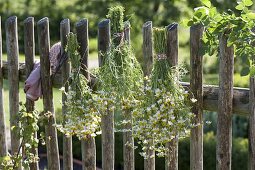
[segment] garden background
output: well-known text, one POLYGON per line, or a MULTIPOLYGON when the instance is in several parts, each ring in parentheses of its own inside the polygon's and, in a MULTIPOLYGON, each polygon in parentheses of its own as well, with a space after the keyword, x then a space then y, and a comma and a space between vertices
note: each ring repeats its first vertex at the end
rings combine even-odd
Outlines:
MULTIPOLYGON (((109 0, 19 0, 0 0, 0 15, 2 19, 2 29, 3 43, 5 42, 5 34, 4 21, 10 16, 15 15, 18 17, 19 29, 19 38, 20 62, 24 61, 23 32, 23 26, 22 21, 29 16, 35 17, 35 22, 46 16, 50 18, 50 28, 51 44, 60 40, 59 25, 60 21, 64 18, 69 18, 72 24, 83 18, 87 18, 89 22, 89 62, 92 63, 97 60, 97 23, 102 20, 107 12, 109 7, 118 4, 124 6, 126 10, 126 14, 131 23, 131 40, 136 56, 141 63, 142 61, 142 25, 147 21, 153 21, 153 26, 165 26, 173 22, 181 23, 182 19, 189 18, 192 14, 193 8, 199 6, 199 0, 109 0)), ((233 124, 233 153, 232 155, 233 169, 247 169, 248 142, 247 138, 248 134, 248 123, 246 117, 234 115, 233 124)), ((205 125, 204 130, 204 169, 214 169, 216 160, 216 142, 215 138, 216 132, 216 113, 210 113, 204 110, 204 119, 213 122, 209 125, 205 125)), ((218 84, 218 60, 216 56, 204 56, 204 84, 218 84)), ((179 64, 184 64, 189 71, 189 29, 180 25, 179 32, 179 64)), ((179 159, 179 169, 189 169, 189 139, 185 139, 180 142, 179 159)), ((248 87, 248 76, 242 77, 239 75, 242 66, 235 61, 235 68, 234 85, 240 87, 248 87)), ((229 8, 235 11, 234 6, 237 5, 230 0, 211 0, 212 3, 218 10, 223 11, 229 8)), ((61 121, 61 93, 58 89, 54 89, 54 100, 57 117, 57 121, 61 121)), ((74 156, 81 160, 80 146, 79 141, 74 141, 74 156)), ((121 168, 122 162, 122 151, 116 150, 116 162, 121 168)), ((122 148, 122 143, 121 135, 116 135, 116 148, 122 148)), ((6 79, 4 82, 4 98, 8 99, 8 83, 6 79)), ((6 60, 6 44, 3 44, 3 60, 6 60)), ((42 110, 42 102, 41 100, 36 103, 38 110, 42 110)), ((9 114, 6 108, 6 123, 9 127, 9 114)), ((182 81, 189 81, 189 74, 182 79, 182 81)), ((24 82, 20 82, 20 90, 23 91, 24 82)), ((100 149, 97 149, 98 161, 100 161, 100 149)), ((136 162, 142 161, 143 158, 136 156, 136 162)), ((25 101, 25 95, 21 93, 21 101, 25 101)), ((74 30, 74 25, 71 25, 71 31, 74 30)), ((4 100, 6 106, 8 104, 8 100, 4 100)), ((60 145, 60 153, 63 147, 60 145)), ((162 158, 156 161, 164 161, 162 158)), ((135 163, 138 165, 144 165, 141 163, 135 163)), ((38 48, 35 53, 38 55, 38 48)), ((61 144, 62 137, 59 138, 61 144)), ((137 167, 137 169, 142 169, 142 167, 137 167)))

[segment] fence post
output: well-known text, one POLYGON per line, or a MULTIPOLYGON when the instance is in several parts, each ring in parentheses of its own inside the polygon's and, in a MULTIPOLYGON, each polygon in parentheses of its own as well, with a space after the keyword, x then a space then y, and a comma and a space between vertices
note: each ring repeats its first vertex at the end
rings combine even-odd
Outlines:
MULTIPOLYGON (((248 165, 249 170, 255 170, 255 77, 253 76, 251 77, 250 78, 250 86, 249 97, 250 107, 249 124, 249 167, 248 165)), ((254 61, 253 62, 254 64, 254 61)))
POLYGON ((53 101, 52 83, 51 78, 51 73, 49 55, 50 44, 49 29, 49 21, 47 17, 44 18, 37 22, 38 29, 38 33, 39 47, 40 54, 41 76, 41 80, 42 88, 43 100, 44 114, 48 114, 47 124, 45 125, 46 135, 47 156, 48 164, 48 169, 53 170, 60 170, 59 151, 58 147, 57 132, 56 128, 54 127, 55 121, 55 117, 53 101))
MULTIPOLYGON (((88 21, 87 19, 83 19, 76 23, 77 39, 78 42, 80 47, 79 52, 82 58, 81 61, 82 72, 87 79, 89 79, 89 73, 87 72, 88 66, 88 60, 89 48, 88 43, 89 45, 88 32, 88 21)), ((90 136, 85 140, 83 140, 81 141, 82 149, 82 154, 83 170, 95 170, 96 168, 96 151, 95 138, 90 136)))
MULTIPOLYGON (((167 57, 171 66, 177 66, 178 64, 178 45, 179 47, 178 40, 178 24, 176 23, 174 23, 167 26, 167 57)), ((166 145, 169 150, 166 156, 165 163, 165 169, 168 170, 178 170, 178 137, 176 136, 172 141, 166 144, 166 145)))
MULTIPOLYGON (((102 129, 102 168, 105 170, 113 170, 114 168, 114 112, 108 111, 106 114, 102 115, 101 125, 102 129)), ((99 60, 99 66, 102 66, 103 62, 103 55, 109 50, 110 44, 110 20, 107 19, 102 21, 98 24, 98 40, 99 60)))
POLYGON ((109 50, 110 46, 110 20, 107 19, 102 21, 98 24, 98 52, 99 50, 98 56, 99 62, 99 66, 102 66, 103 64, 103 54, 107 52, 109 50))
POLYGON ((87 79, 90 79, 88 71, 87 73, 88 64, 89 48, 88 43, 89 45, 88 28, 88 20, 86 19, 81 19, 80 21, 76 23, 77 39, 78 42, 80 47, 79 52, 81 56, 81 62, 82 72, 87 79))
POLYGON ((7 148, 6 133, 5 116, 3 105, 3 78, 2 61, 2 40, 1 23, 1 15, 0 18, 0 147, 0 157, 7 156, 7 148))
MULTIPOLYGON (((25 57, 26 75, 26 79, 29 76, 33 69, 34 63, 35 52, 34 33, 34 19, 33 17, 29 17, 24 20, 24 43, 25 57)), ((27 112, 33 112, 34 110, 34 101, 30 100, 27 97, 26 99, 26 108, 27 112)), ((33 170, 39 170, 39 162, 35 162, 30 164, 30 169, 33 170)), ((37 156, 38 156, 38 149, 34 147, 33 150, 33 154, 37 156)), ((35 132, 34 137, 37 138, 37 133, 36 134, 35 132)))
MULTIPOLYGON (((135 161, 134 156, 134 141, 132 127, 132 114, 130 110, 123 110, 123 112, 125 119, 131 122, 124 125, 125 127, 123 128, 130 130, 126 132, 123 132, 123 150, 124 166, 124 170, 133 170, 135 169, 134 165, 135 161)), ((130 44, 130 24, 128 21, 125 25, 124 37, 126 42, 126 43, 130 44)))
POLYGON ((198 101, 192 105, 192 113, 194 113, 196 117, 194 119, 193 123, 196 124, 200 124, 192 129, 191 128, 190 147, 190 159, 191 163, 190 168, 192 170, 202 170, 203 168, 203 121, 203 89, 202 80, 203 74, 202 65, 203 57, 200 53, 200 50, 202 46, 201 41, 202 36, 203 32, 203 27, 200 25, 195 25, 190 27, 190 55, 191 75, 190 79, 191 97, 193 97, 198 101))
MULTIPOLYGON (((149 21, 145 23, 144 22, 142 33, 143 31, 143 49, 144 67, 144 75, 147 76, 151 73, 153 61, 153 56, 152 39, 152 23, 153 22, 149 21)), ((147 155, 154 156, 152 157, 147 158, 149 159, 144 159, 144 170, 155 170, 155 153, 153 150, 149 150, 148 148, 147 155)))
MULTIPOLYGON (((63 136, 63 169, 66 170, 73 170, 73 162, 72 143, 72 136, 68 137, 64 135, 63 136)), ((60 29, 61 49, 61 55, 62 57, 65 52, 65 48, 67 43, 67 35, 69 34, 70 30, 70 23, 69 19, 65 19, 61 21, 60 25, 60 29)), ((61 67, 62 81, 62 85, 63 87, 64 85, 65 91, 68 91, 68 83, 66 83, 69 77, 70 73, 70 65, 67 58, 67 60, 64 61, 61 67)), ((65 104, 67 98, 65 94, 66 93, 62 93, 62 108, 63 120, 63 124, 65 123, 66 119, 65 115, 67 114, 67 107, 65 104)))
POLYGON ((149 21, 145 23, 144 22, 142 33, 143 31, 143 50, 144 66, 144 75, 147 76, 151 73, 153 62, 153 55, 152 38, 152 23, 153 22, 149 21))
POLYGON ((20 125, 17 119, 17 115, 19 111, 19 61, 18 57, 19 57, 18 37, 17 26, 17 18, 16 16, 12 16, 7 19, 6 24, 6 35, 8 63, 8 71, 9 91, 9 101, 10 121, 10 127, 14 127, 14 125, 17 131, 17 132, 11 131, 11 151, 12 155, 18 152, 20 144, 20 142, 19 135, 16 133, 19 132, 19 127, 20 125))
POLYGON ((232 113, 233 91, 233 81, 234 59, 234 50, 233 46, 227 48, 227 38, 228 40, 227 31, 221 35, 220 40, 220 58, 219 81, 219 90, 218 109, 217 132, 217 138, 218 144, 217 142, 216 161, 216 170, 231 170, 231 161, 232 139, 232 113))

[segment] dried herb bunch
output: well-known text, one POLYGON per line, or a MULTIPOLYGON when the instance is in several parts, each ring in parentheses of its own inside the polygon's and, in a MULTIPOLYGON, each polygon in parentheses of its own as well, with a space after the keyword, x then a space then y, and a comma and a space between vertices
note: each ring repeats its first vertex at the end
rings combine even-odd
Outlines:
POLYGON ((89 136, 95 136, 101 132, 100 127, 101 117, 99 112, 97 108, 96 94, 93 93, 91 88, 88 85, 88 81, 85 76, 81 72, 81 57, 77 50, 79 47, 76 34, 71 33, 68 35, 68 39, 66 49, 68 55, 70 60, 72 69, 71 70, 71 74, 67 82, 69 85, 68 91, 65 91, 65 88, 61 88, 67 97, 67 102, 63 103, 67 108, 67 113, 65 116, 65 122, 61 125, 57 126, 59 130, 68 136, 72 135, 76 135, 80 139, 85 139, 89 136))
POLYGON ((111 22, 111 45, 109 50, 104 54, 104 58, 103 65, 99 70, 98 79, 99 79, 99 83, 98 87, 100 94, 104 94, 104 98, 111 103, 115 103, 115 111, 121 112, 123 108, 129 107, 127 108, 133 107, 133 102, 126 102, 129 101, 134 101, 136 97, 137 93, 137 89, 142 88, 142 78, 143 74, 139 63, 134 55, 130 45, 125 39, 124 34, 124 25, 125 27, 124 18, 124 8, 120 6, 117 6, 110 8, 107 17, 111 22))
POLYGON ((150 76, 145 78, 145 87, 140 100, 140 107, 133 113, 134 123, 134 135, 142 146, 143 151, 141 154, 146 160, 148 157, 152 157, 155 155, 148 155, 148 150, 152 150, 157 151, 157 156, 164 156, 168 150, 164 145, 176 137, 180 138, 185 137, 189 134, 189 130, 192 126, 191 121, 193 115, 190 111, 188 94, 178 82, 178 72, 181 70, 176 67, 171 67, 171 66, 166 56, 166 28, 153 28, 154 58, 153 70, 150 76))

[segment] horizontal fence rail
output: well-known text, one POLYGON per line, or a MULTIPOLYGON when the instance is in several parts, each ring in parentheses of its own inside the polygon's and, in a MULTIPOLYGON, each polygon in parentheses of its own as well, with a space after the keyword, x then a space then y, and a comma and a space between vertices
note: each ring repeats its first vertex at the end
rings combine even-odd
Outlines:
MULTIPOLYGON (((19 51, 17 21, 17 17, 14 16, 7 19, 6 24, 6 35, 7 61, 2 61, 2 46, 1 23, 0 26, 0 126, 0 156, 5 156, 7 153, 6 143, 7 144, 4 118, 5 116, 3 101, 3 79, 7 79, 9 83, 9 107, 11 116, 10 125, 20 127, 14 118, 18 112, 19 108, 19 81, 25 81, 29 74, 32 70, 35 56, 35 48, 37 44, 40 51, 41 72, 44 112, 51 112, 50 118, 45 126, 47 138, 46 143, 47 148, 48 166, 50 170, 59 170, 60 166, 57 134, 56 130, 52 87, 61 88, 70 75, 70 64, 66 61, 59 72, 53 77, 51 71, 49 58, 48 58, 50 46, 50 26, 48 18, 44 18, 37 22, 38 44, 34 42, 34 17, 28 17, 24 22, 24 41, 26 63, 19 63, 19 51)), ((234 48, 226 46, 227 38, 224 36, 220 38, 220 81, 219 86, 209 85, 205 85, 201 82, 203 77, 202 70, 202 57, 199 52, 201 45, 200 43, 203 32, 203 28, 198 25, 190 27, 191 82, 179 82, 187 91, 192 92, 197 101, 192 107, 192 110, 196 115, 194 122, 203 124, 203 110, 219 112, 218 117, 217 134, 217 169, 231 169, 232 129, 232 115, 235 114, 249 116, 250 123, 249 142, 249 168, 255 170, 255 155, 254 110, 255 106, 254 101, 254 78, 250 78, 250 88, 237 88, 233 87, 233 62, 234 48)), ((108 111, 110 113, 102 115, 102 156, 102 163, 103 169, 110 170, 115 169, 115 149, 123 149, 124 165, 124 170, 135 169, 135 157, 133 148, 124 144, 127 143, 134 145, 134 140, 131 132, 124 133, 123 138, 124 143, 123 148, 115 148, 114 119, 114 112, 108 111)), ((203 170, 203 126, 192 129, 191 135, 191 150, 190 155, 191 169, 203 170)), ((144 75, 149 75, 151 71, 153 62, 152 21, 144 23, 142 30, 143 34, 143 39, 144 75)), ((89 44, 89 36, 88 25, 89 21, 86 19, 82 19, 75 24, 75 28, 77 35, 77 39, 80 46, 79 52, 82 57, 82 67, 88 68, 89 44)), ((110 40, 111 36, 110 27, 111 21, 107 19, 102 21, 98 25, 98 54, 99 66, 103 65, 103 58, 110 46, 110 40)), ((96 170, 96 146, 94 138, 88 136, 88 140, 82 140, 81 145, 82 159, 83 169, 96 170)), ((167 55, 168 59, 173 66, 178 63, 178 24, 174 23, 167 26, 167 55)), ((178 137, 176 137, 173 142, 168 143, 172 150, 166 155, 166 164, 165 169, 170 170, 178 170, 178 137)), ((73 169, 72 146, 72 138, 68 138, 64 137, 64 142, 63 146, 64 150, 63 163, 64 169, 73 169)), ((63 19, 60 24, 60 35, 62 45, 67 43, 67 39, 66 35, 70 32, 70 23, 69 19, 63 19)), ((11 145, 12 153, 17 152, 20 141, 12 131, 11 136, 11 145)), ((155 157, 144 161, 145 170, 151 170, 155 169, 155 157)), ((96 79, 86 71, 82 72, 90 81, 90 85, 94 87, 96 79)), ((125 40, 131 43, 130 36, 130 25, 126 25, 125 34, 125 40)), ((27 100, 26 105, 28 111, 34 110, 34 102, 27 100)), ((31 170, 39 170, 38 164, 30 164, 31 170)), ((63 105, 62 108, 63 117, 65 117, 67 106, 63 105)), ((129 113, 125 113, 131 121, 133 116, 129 113)), ((63 93, 62 102, 66 101, 67 97, 63 93)), ((34 147, 34 153, 37 154, 37 149, 34 147)), ((63 45, 60 52, 64 53, 63 45)), ((127 127, 131 129, 130 123, 127 127)), ((65 86, 66 91, 69 86, 65 86)), ((152 151, 151 155, 156 154, 152 151)))
MULTIPOLYGON (((245 88, 235 87, 233 89, 233 113, 235 114, 248 116, 250 112, 249 109, 249 88, 245 88)), ((219 86, 215 85, 207 85, 203 84, 203 108, 204 110, 213 111, 217 112, 218 106, 218 104, 219 86)), ((25 74, 25 63, 20 63, 19 69, 19 73, 20 81, 24 81, 26 79, 25 74)), ((53 87, 58 88, 62 87, 61 86, 61 74, 57 73, 53 80, 53 87)), ((8 76, 8 63, 4 61, 3 62, 3 69, 2 67, 3 73, 3 77, 4 79, 8 79, 7 74, 8 76)), ((190 83, 186 82, 180 82, 185 88, 186 90, 190 90, 190 83)), ((95 82, 95 78, 91 77, 91 83, 95 82)))

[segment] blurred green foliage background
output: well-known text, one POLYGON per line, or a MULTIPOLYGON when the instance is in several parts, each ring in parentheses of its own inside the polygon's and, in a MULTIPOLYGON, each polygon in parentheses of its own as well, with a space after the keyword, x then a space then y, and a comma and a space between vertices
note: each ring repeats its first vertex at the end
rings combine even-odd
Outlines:
MULTIPOLYGON (((29 16, 33 16, 36 22, 45 17, 50 18, 50 31, 51 43, 59 41, 59 25, 62 19, 69 18, 71 22, 71 31, 75 31, 75 23, 83 18, 89 19, 89 34, 90 40, 89 47, 90 55, 96 56, 97 50, 97 23, 104 19, 109 7, 116 5, 121 5, 125 7, 126 20, 130 20, 131 24, 131 39, 133 48, 137 58, 142 64, 142 25, 147 21, 152 21, 154 26, 166 26, 173 22, 181 23, 182 19, 189 18, 193 12, 193 8, 201 5, 199 0, 0 0, 0 14, 2 21, 3 52, 6 53, 5 34, 5 22, 8 17, 15 15, 18 17, 19 48, 21 56, 24 61, 24 50, 23 46, 24 42, 23 35, 23 20, 29 16)), ((240 138, 247 138, 247 117, 235 116, 233 118, 233 136, 237 138, 233 142, 233 163, 237 159, 236 169, 246 167, 247 155, 247 139, 240 138)), ((205 111, 204 115, 204 119, 212 122, 212 125, 205 125, 205 140, 205 152, 204 156, 205 162, 205 169, 215 169, 215 139, 217 114, 205 111)), ((204 56, 203 70, 204 74, 204 84, 218 84, 218 61, 216 56, 204 56)), ((179 25, 179 64, 183 63, 189 71, 189 29, 179 25)), ((181 158, 179 164, 181 169, 189 169, 189 144, 188 139, 183 141, 180 146, 180 154, 181 158)), ((234 85, 241 87, 248 87, 249 76, 241 77, 239 73, 242 66, 235 61, 235 68, 234 85)), ((232 0, 211 0, 212 3, 218 10, 223 11, 229 8, 234 10, 236 2, 232 0)), ((60 105, 61 93, 56 89, 54 90, 55 104, 55 109, 60 119, 61 115, 61 103, 60 105)), ((4 88, 5 98, 8 98, 8 82, 4 80, 4 88)), ((38 109, 42 110, 41 100, 37 105, 38 109)), ((189 74, 182 79, 189 82, 189 74)), ((74 154, 79 155, 79 148, 77 151, 77 146, 74 154)), ((21 83, 19 88, 22 93, 23 84, 21 83)), ((35 38, 37 43, 37 33, 35 28, 35 38)), ((24 94, 22 94, 21 101, 25 99, 24 94)), ((8 106, 8 100, 5 100, 5 106, 8 106)), ((38 56, 38 50, 36 45, 36 53, 38 56)), ((6 114, 9 108, 5 108, 6 114)), ((7 114, 7 120, 10 119, 7 114)), ((5 53, 3 58, 6 59, 5 53)))
MULTIPOLYGON (((166 26, 173 22, 181 23, 182 19, 189 18, 192 14, 193 8, 201 5, 199 0, 0 0, 0 15, 2 19, 3 52, 6 52, 5 43, 5 20, 9 17, 15 14, 18 18, 19 48, 21 54, 24 53, 23 44, 24 44, 23 33, 23 20, 32 15, 37 23, 42 17, 48 17, 50 20, 50 35, 52 44, 60 39, 59 36, 59 25, 62 19, 69 18, 71 22, 71 31, 74 31, 75 23, 83 18, 87 18, 89 21, 90 53, 96 54, 97 48, 97 23, 104 19, 110 6, 121 5, 125 7, 126 20, 130 20, 132 28, 131 31, 131 38, 135 53, 140 62, 142 62, 142 25, 147 21, 153 21, 153 26, 166 26)), ((180 63, 184 63, 188 69, 189 63, 189 29, 180 25, 179 28, 179 58, 180 63)), ((217 74, 218 66, 217 57, 204 57, 204 74, 217 74)), ((212 4, 219 10, 222 11, 229 8, 234 10, 234 6, 236 5, 235 1, 229 0, 211 0, 212 4)), ((236 63, 235 68, 236 72, 240 72, 240 64, 236 63)), ((35 28, 35 37, 37 43, 37 34, 35 28)), ((240 82, 240 85, 249 85, 246 83, 240 82)), ((36 52, 38 55, 38 50, 36 45, 36 52)), ((239 82, 234 85, 239 85, 239 82)))

